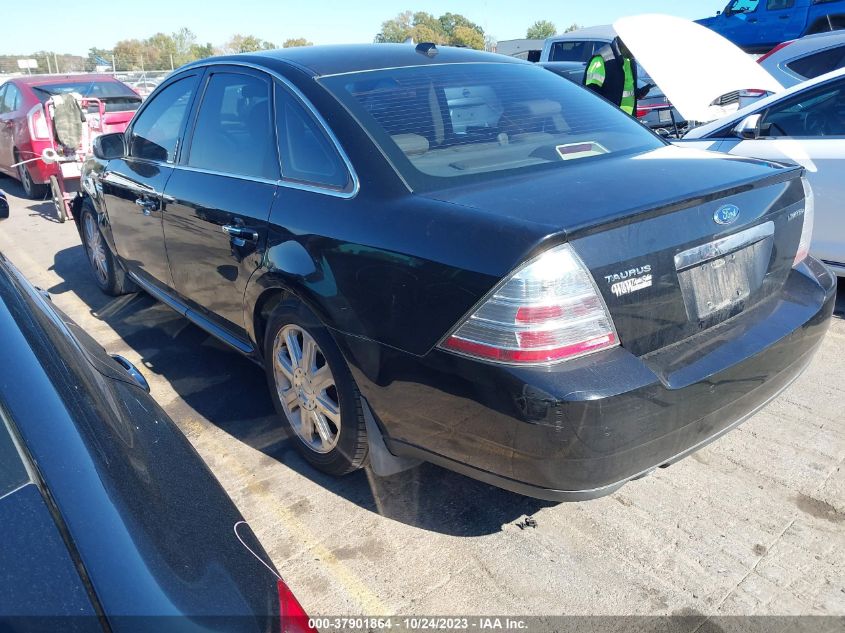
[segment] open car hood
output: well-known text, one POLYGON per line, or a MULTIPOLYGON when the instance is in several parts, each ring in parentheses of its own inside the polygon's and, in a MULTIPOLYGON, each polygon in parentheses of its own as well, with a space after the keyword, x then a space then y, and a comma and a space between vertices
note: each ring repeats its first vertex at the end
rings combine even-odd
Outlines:
POLYGON ((646 14, 622 18, 614 23, 614 28, 639 62, 686 120, 702 122, 712 121, 729 113, 724 107, 710 104, 726 93, 747 89, 763 90, 775 93, 783 91, 784 87, 745 52, 710 29, 685 19, 659 14, 646 14))

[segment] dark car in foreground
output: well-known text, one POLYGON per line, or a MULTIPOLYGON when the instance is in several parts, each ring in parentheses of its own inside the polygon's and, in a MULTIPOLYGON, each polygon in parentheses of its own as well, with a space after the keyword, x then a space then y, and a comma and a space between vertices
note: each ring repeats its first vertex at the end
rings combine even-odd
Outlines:
POLYGON ((370 456, 376 472, 398 466, 391 457, 424 459, 515 491, 544 498, 575 500, 601 496, 656 467, 678 460, 746 419, 801 374, 826 332, 834 302, 836 278, 807 252, 813 216, 802 169, 673 147, 591 92, 530 63, 458 48, 386 44, 348 47, 316 47, 210 59, 179 69, 141 107, 125 135, 102 136, 83 176, 86 194, 76 201, 82 238, 100 288, 114 295, 142 288, 265 367, 271 394, 301 453, 316 467, 338 475, 361 467, 370 456))
MULTIPOLYGON (((184 436, 149 395, 142 375, 125 359, 109 357, 99 345, 24 279, 11 263, 0 255, 0 536, 0 630, 27 631, 282 631, 285 624, 306 625, 300 608, 241 515, 184 436)), ((0 219, 5 204, 0 192, 0 219)))

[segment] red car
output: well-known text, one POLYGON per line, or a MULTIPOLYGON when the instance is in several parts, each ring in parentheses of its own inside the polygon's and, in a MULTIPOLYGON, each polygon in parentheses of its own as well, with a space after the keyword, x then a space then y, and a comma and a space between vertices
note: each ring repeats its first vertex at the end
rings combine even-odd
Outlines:
POLYGON ((43 106, 52 96, 75 93, 82 97, 99 100, 106 107, 101 127, 103 133, 123 130, 142 101, 139 95, 125 84, 108 75, 96 74, 79 74, 75 75, 37 75, 14 78, 0 86, 0 171, 20 180, 27 196, 33 199, 40 199, 45 196, 50 177, 60 169, 56 163, 48 164, 40 160, 13 167, 16 163, 41 156, 44 149, 56 147, 48 110, 43 106))

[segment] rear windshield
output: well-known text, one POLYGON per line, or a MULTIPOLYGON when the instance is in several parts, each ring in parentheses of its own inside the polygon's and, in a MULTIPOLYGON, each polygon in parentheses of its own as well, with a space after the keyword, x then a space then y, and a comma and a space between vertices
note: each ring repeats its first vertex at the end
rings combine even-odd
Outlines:
POLYGON ((524 64, 448 64, 400 68, 325 77, 320 80, 352 113, 375 140, 413 190, 430 190, 463 182, 488 180, 511 174, 564 167, 572 162, 599 161, 613 155, 646 151, 664 145, 661 140, 618 109, 579 86, 540 67, 524 64))
POLYGON ((42 103, 52 96, 71 93, 76 93, 85 98, 96 98, 105 102, 108 111, 117 110, 134 110, 138 108, 141 102, 141 97, 124 83, 117 81, 96 81, 72 81, 43 85, 32 86, 35 93, 42 103))

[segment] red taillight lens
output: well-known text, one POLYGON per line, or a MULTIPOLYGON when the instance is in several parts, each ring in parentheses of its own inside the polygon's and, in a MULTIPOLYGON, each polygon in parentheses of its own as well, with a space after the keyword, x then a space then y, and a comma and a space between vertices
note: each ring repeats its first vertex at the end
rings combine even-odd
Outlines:
POLYGON ((320 633, 311 624, 309 616, 304 610, 289 587, 280 579, 277 582, 279 601, 281 628, 281 633, 320 633))
POLYGON ((29 111, 27 116, 31 140, 49 140, 50 135, 45 113, 42 105, 38 104, 29 111))
POLYGON ((789 40, 776 46, 767 53, 759 58, 758 58, 757 62, 762 63, 771 56, 773 55, 787 46, 795 42, 797 40, 789 40))
POLYGON ((610 316, 589 272, 570 246, 565 244, 548 251, 520 268, 502 283, 492 294, 441 343, 441 347, 466 355, 498 362, 517 364, 541 364, 569 359, 618 345, 618 339, 610 316))

